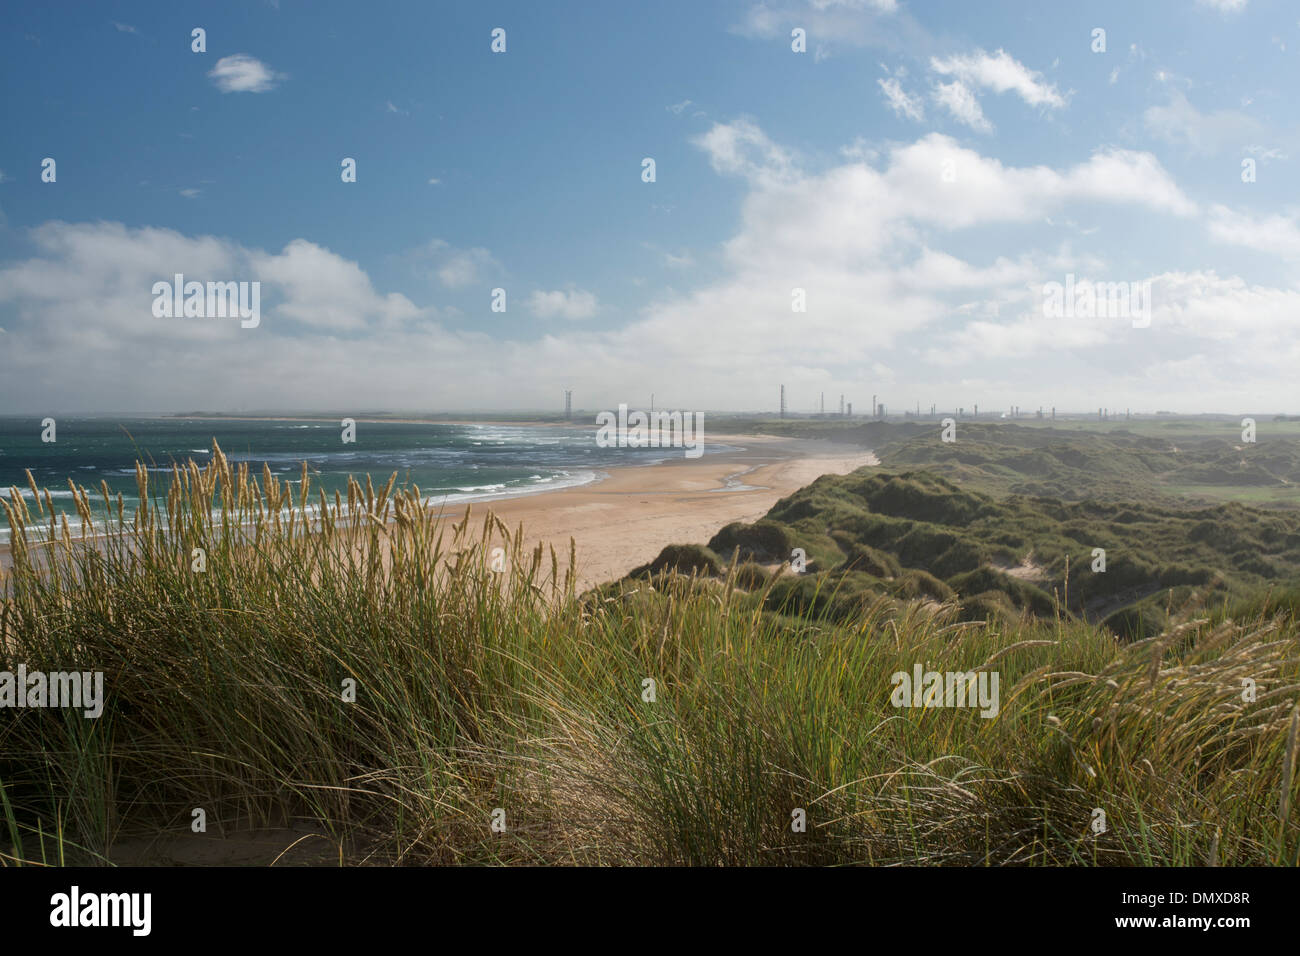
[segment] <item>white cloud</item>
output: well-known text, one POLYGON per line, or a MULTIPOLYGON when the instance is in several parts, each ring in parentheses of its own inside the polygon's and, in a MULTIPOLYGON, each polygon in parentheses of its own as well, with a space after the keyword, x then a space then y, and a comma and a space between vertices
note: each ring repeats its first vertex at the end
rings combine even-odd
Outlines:
POLYGON ((768 138, 760 128, 750 120, 741 119, 730 123, 715 123, 707 133, 695 138, 693 142, 707 153, 714 171, 729 174, 740 173, 747 176, 780 177, 788 175, 792 168, 792 156, 768 138))
POLYGON ((111 21, 116 29, 120 32, 134 34, 138 34, 138 31, 136 27, 131 25, 122 23, 115 21, 111 21))
POLYGON ((999 49, 992 55, 980 50, 968 55, 956 55, 945 58, 933 57, 930 61, 931 70, 942 75, 955 77, 967 86, 992 90, 999 94, 1010 91, 1014 92, 1028 105, 1060 108, 1066 105, 1066 98, 1037 72, 1030 70, 1003 50, 999 49))
POLYGON ((180 195, 186 198, 195 198, 201 194, 201 190, 197 188, 185 188, 180 190, 180 195))
POLYGON ((1209 233, 1216 240, 1272 254, 1287 259, 1300 259, 1300 225, 1295 217, 1275 214, 1260 219, 1234 211, 1224 205, 1215 205, 1210 211, 1208 226, 1209 233))
POLYGON ((292 241, 278 253, 268 253, 209 236, 186 236, 167 228, 128 228, 120 223, 48 223, 31 231, 33 257, 0 265, 0 309, 6 310, 7 346, 0 350, 0 405, 9 408, 152 410, 268 406, 334 408, 351 403, 386 404, 440 391, 430 379, 451 378, 492 345, 488 337, 442 330, 435 308, 419 308, 399 293, 379 294, 359 266, 303 238, 292 241), (152 285, 179 272, 192 281, 261 281, 261 324, 244 330, 237 319, 159 319, 152 316, 152 285))
POLYGON ((1196 214, 1197 207, 1181 190, 1152 153, 1127 150, 1109 149, 1096 152, 1088 161, 1071 169, 1063 182, 1067 192, 1077 197, 1093 197, 1111 202, 1135 204, 1181 216, 1196 214))
POLYGON ((459 288, 469 285, 478 280, 480 270, 491 262, 491 257, 486 250, 477 248, 454 254, 436 270, 441 282, 448 288, 459 288))
POLYGON ((690 99, 685 99, 679 103, 670 105, 666 107, 666 110, 676 115, 680 115, 686 108, 693 104, 690 99))
POLYGON ((975 361, 991 359, 1022 359, 1055 351, 1071 351, 1102 346, 1112 341, 1114 330, 1123 328, 1122 324, 1113 322, 1108 325, 1102 321, 1044 319, 1040 314, 1028 313, 1010 322, 981 320, 972 321, 944 340, 942 346, 929 349, 926 353, 927 361, 944 366, 965 365, 975 361))
POLYGON ((1198 0, 1199 5, 1215 9, 1224 14, 1232 14, 1242 12, 1246 7, 1249 0, 1198 0))
POLYGON ((873 163, 879 158, 879 150, 865 139, 859 136, 850 144, 840 147, 839 154, 849 160, 873 163))
MULTIPOLYGON (((0 357, 0 406, 13 410, 238 408, 461 407, 468 382, 502 408, 554 406, 560 382, 590 408, 651 391, 682 408, 776 407, 776 382, 788 385, 792 407, 808 407, 820 389, 865 406, 877 384, 890 407, 999 400, 1077 407, 1132 404, 1201 409, 1241 401, 1253 408, 1294 406, 1291 369, 1300 361, 1300 342, 1294 334, 1300 291, 1269 288, 1209 272, 1171 272, 1153 276, 1153 327, 1041 319, 1041 284, 1070 272, 1100 280, 1140 280, 1124 267, 1074 250, 1043 220, 1068 221, 1079 207, 1103 227, 1112 206, 1131 224, 1134 208, 1158 216, 1190 216, 1197 208, 1150 153, 1105 149, 1071 166, 1010 166, 935 132, 905 144, 882 145, 880 154, 810 171, 751 122, 701 136, 698 146, 744 186, 739 222, 720 250, 718 276, 686 293, 666 289, 625 323, 537 324, 521 334, 447 328, 455 313, 377 289, 359 265, 302 238, 271 254, 212 237, 110 224, 49 223, 30 234, 36 251, 26 260, 0 263, 0 324, 8 330, 0 357), (155 320, 150 313, 151 283, 179 271, 196 279, 257 279, 263 281, 263 323, 255 330, 219 320, 155 320), (792 289, 807 293, 807 313, 791 313, 792 289), (945 160, 953 162, 955 182, 940 178, 945 160), (1044 234, 1059 250, 1043 252, 1044 234)), ((523 303, 541 317, 615 319, 590 291, 568 287, 534 292, 523 303)), ((458 280, 450 263, 473 252, 438 239, 419 250, 417 262, 439 283, 458 280)), ((1230 239, 1257 227, 1291 237, 1286 225, 1212 209, 1208 221, 1230 239)))
MULTIPOLYGON (((30 233, 39 255, 0 271, 0 302, 15 302, 27 307, 64 302, 81 306, 98 297, 103 302, 88 336, 119 336, 128 348, 158 334, 160 321, 151 316, 152 284, 180 272, 197 281, 259 281, 263 283, 262 310, 274 316, 274 324, 301 323, 301 331, 343 330, 414 317, 420 312, 404 296, 378 294, 360 267, 305 239, 294 239, 280 253, 268 253, 207 236, 189 238, 172 230, 149 227, 130 229, 119 223, 71 224, 51 221, 30 233)), ((163 337, 179 341, 209 340, 223 335, 219 321, 174 322, 163 337)), ((45 333, 53 335, 66 325, 66 335, 75 336, 75 329, 60 320, 50 319, 45 333)))
POLYGON ((1036 263, 1029 257, 1023 257, 1017 262, 1001 256, 986 268, 977 267, 946 252, 923 247, 917 258, 899 271, 900 279, 915 289, 990 289, 1024 285, 1043 273, 1046 263, 1036 263))
POLYGON ((552 291, 534 290, 529 299, 529 305, 534 314, 541 318, 561 317, 566 319, 577 320, 589 318, 596 314, 598 305, 596 295, 578 288, 565 291, 558 290, 552 291))
MULTIPOLYGON (((1154 277, 1152 328, 1179 341, 1183 352, 1204 354, 1216 371, 1205 383, 1209 385, 1236 378, 1246 386, 1245 390, 1273 391, 1267 382, 1288 383, 1293 379, 1292 371, 1300 352, 1300 342, 1294 334, 1295 317, 1300 311, 1300 291, 1252 285, 1239 276, 1220 277, 1214 271, 1170 272, 1154 277)), ((1294 399, 1277 402, 1281 408, 1292 404, 1294 399)), ((1274 394, 1286 394, 1281 388, 1274 394)))
POLYGON ((262 62, 247 54, 236 54, 220 58, 208 75, 222 93, 241 92, 261 93, 273 89, 285 76, 272 70, 262 62))
POLYGON ((374 290, 367 275, 359 266, 336 255, 325 248, 303 239, 295 239, 278 255, 257 254, 251 257, 251 265, 258 277, 282 290, 285 296, 276 313, 316 328, 358 330, 374 322, 385 325, 418 317, 420 311, 405 297, 397 294, 381 295, 374 290))
POLYGON ((1246 114, 1236 110, 1224 109, 1204 113, 1197 110, 1181 91, 1171 90, 1167 104, 1148 108, 1143 115, 1146 128, 1151 134, 1172 144, 1185 146, 1195 153, 1208 154, 1240 149, 1261 139, 1265 131, 1262 124, 1246 114))
MULTIPOLYGON (((876 253, 914 223, 954 229, 996 222, 1034 222, 1069 202, 1117 203, 1187 216, 1197 211, 1152 154, 1121 150, 1101 150, 1082 163, 1059 172, 1046 166, 1012 167, 963 147, 950 137, 933 132, 910 144, 894 146, 887 155, 883 171, 861 162, 833 168, 817 176, 804 175, 791 165, 784 168, 784 178, 767 175, 763 166, 744 162, 722 164, 727 171, 748 177, 754 186, 742 209, 742 233, 727 244, 729 253, 748 257, 748 248, 773 250, 774 267, 788 256, 799 262, 811 256, 829 256, 831 261, 876 253), (945 182, 942 177, 949 163, 955 174, 955 182, 945 182)), ((747 137, 767 142, 761 131, 746 123, 747 137)), ((730 141, 729 136, 717 135, 701 145, 730 141)))
POLYGON ((897 0, 810 0, 812 7, 819 10, 827 10, 836 8, 865 10, 872 10, 882 13, 895 13, 898 9, 897 0))
POLYGON ((924 109, 923 102, 920 96, 911 95, 903 90, 898 79, 892 77, 878 79, 878 83, 884 94, 887 104, 897 116, 905 116, 917 122, 924 120, 924 109))
POLYGON ((1040 367, 1060 369, 1062 363, 1083 360, 1097 386, 1105 375, 1113 375, 1117 384, 1126 377, 1139 378, 1138 398, 1155 384, 1163 402, 1179 392, 1185 401, 1197 402, 1198 395, 1214 391, 1219 402, 1236 392, 1252 407, 1289 408, 1285 389, 1265 386, 1262 382, 1287 380, 1287 370, 1300 356, 1300 346, 1291 332, 1300 302, 1300 291, 1253 286, 1239 277, 1220 277, 1214 272, 1169 272, 1145 277, 1114 270, 1089 276, 1093 281, 1147 283, 1150 290, 1150 327, 1134 329, 1131 318, 1049 318, 1042 315, 1041 285, 1024 308, 1010 322, 975 319, 926 353, 926 360, 949 367, 1012 360, 1024 369, 1027 359, 1036 358, 1040 367))
MULTIPOLYGON (((660 355, 653 367, 705 368, 718 394, 749 394, 765 376, 795 376, 794 368, 831 376, 824 367, 869 362, 904 342, 924 342, 931 331, 972 301, 982 303, 976 314, 984 321, 998 313, 998 303, 1026 303, 1030 281, 1074 267, 1079 257, 1005 256, 981 266, 922 241, 928 230, 974 229, 1003 222, 1037 226, 1049 212, 1076 203, 1147 208, 1172 215, 1188 215, 1196 209, 1150 154, 1119 150, 1102 151, 1071 168, 1008 167, 939 134, 929 134, 914 143, 890 147, 878 168, 862 160, 814 174, 802 172, 791 162, 779 164, 783 176, 769 175, 764 161, 736 159, 728 147, 717 167, 750 180, 739 229, 723 247, 729 274, 711 285, 655 303, 623 337, 630 343, 655 343, 660 355), (700 328, 729 345, 724 355, 694 348, 700 328), (808 312, 791 316, 792 289, 805 290, 808 312), (940 179, 945 160, 951 160, 958 176, 952 184, 940 179)), ((721 132, 700 142, 703 149, 742 140, 760 157, 780 149, 748 122, 734 137, 721 132)))
POLYGON ((1285 160, 1289 157, 1280 149, 1272 147, 1267 147, 1257 144, 1252 144, 1244 147, 1244 150, 1247 154, 1258 157, 1261 161, 1266 162, 1277 160, 1285 160))
POLYGON ((936 84, 932 91, 932 98, 936 104, 943 107, 958 121, 978 132, 989 133, 993 130, 992 124, 988 121, 973 93, 961 82, 956 81, 945 84, 936 84))
POLYGON ((443 239, 432 239, 411 254, 419 274, 434 277, 446 288, 455 289, 463 288, 482 281, 487 274, 500 271, 501 266, 486 248, 478 247, 459 250, 443 239))

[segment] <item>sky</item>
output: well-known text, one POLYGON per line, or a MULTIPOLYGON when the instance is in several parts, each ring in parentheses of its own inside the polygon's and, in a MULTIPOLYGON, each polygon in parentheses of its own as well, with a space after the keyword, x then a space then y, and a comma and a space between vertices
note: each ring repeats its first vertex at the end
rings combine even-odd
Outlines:
POLYGON ((234 0, 220 4, 126 3, 7 5, 0 53, 0 414, 561 409, 566 388, 580 410, 655 406, 688 410, 775 410, 784 383, 792 411, 880 401, 893 411, 964 406, 1237 413, 1300 412, 1300 198, 1295 171, 1300 149, 1300 8, 1287 0, 1158 0, 1079 4, 898 0, 377 3, 234 0), (155 315, 153 285, 180 273, 188 280, 260 282, 260 321, 155 315), (1048 309, 1050 284, 1071 281, 1146 290, 1146 318, 1048 309))

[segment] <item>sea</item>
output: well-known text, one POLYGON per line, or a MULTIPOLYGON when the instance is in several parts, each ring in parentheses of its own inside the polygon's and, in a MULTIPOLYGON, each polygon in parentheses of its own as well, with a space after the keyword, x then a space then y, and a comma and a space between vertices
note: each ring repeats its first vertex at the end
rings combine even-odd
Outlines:
MULTIPOLYGON (((245 461, 260 482, 264 462, 273 474, 296 487, 303 462, 307 463, 312 489, 345 492, 348 475, 363 481, 367 474, 380 487, 396 472, 398 487, 418 486, 421 495, 437 504, 453 504, 529 494, 592 483, 603 477, 605 468, 646 465, 683 457, 682 449, 597 446, 595 429, 569 426, 485 424, 442 424, 356 421, 355 442, 344 444, 341 421, 162 418, 56 418, 52 442, 42 441, 42 420, 34 417, 0 417, 0 496, 9 497, 15 487, 32 505, 26 472, 29 468, 39 488, 48 488, 56 510, 75 517, 69 480, 90 490, 93 504, 104 481, 115 498, 121 492, 129 514, 138 502, 134 463, 143 461, 151 474, 150 496, 164 496, 173 464, 193 460, 203 466, 210 460, 214 440, 233 466, 245 461)), ((9 541, 10 530, 0 510, 0 547, 9 541)), ((705 455, 731 449, 728 445, 704 442, 705 455)), ((74 533, 80 524, 69 517, 74 533)))

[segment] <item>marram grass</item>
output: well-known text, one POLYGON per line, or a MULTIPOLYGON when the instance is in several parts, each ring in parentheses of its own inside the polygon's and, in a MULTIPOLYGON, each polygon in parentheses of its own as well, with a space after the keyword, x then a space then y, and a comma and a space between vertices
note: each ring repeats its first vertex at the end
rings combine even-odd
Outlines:
POLYGON ((578 596, 569 555, 528 551, 495 517, 442 523, 417 490, 352 482, 346 498, 314 493, 305 468, 298 486, 231 467, 217 448, 210 465, 176 468, 165 488, 152 488, 142 467, 138 511, 78 489, 80 528, 55 517, 48 494, 0 498, 12 535, 12 567, 0 583, 0 669, 104 671, 104 715, 86 720, 78 710, 0 709, 0 862, 6 864, 119 863, 125 842, 190 837, 194 809, 204 810, 209 838, 265 828, 309 827, 320 861, 350 864, 594 864, 1295 865, 1300 848, 1300 629, 1290 616, 1187 620, 1156 637, 1129 645, 1068 618, 1015 624, 957 622, 956 607, 879 599, 849 621, 772 610, 732 581, 661 575, 578 596), (891 675, 921 665, 939 670, 997 670, 1001 689, 998 716, 985 720, 976 709, 891 707, 891 675))

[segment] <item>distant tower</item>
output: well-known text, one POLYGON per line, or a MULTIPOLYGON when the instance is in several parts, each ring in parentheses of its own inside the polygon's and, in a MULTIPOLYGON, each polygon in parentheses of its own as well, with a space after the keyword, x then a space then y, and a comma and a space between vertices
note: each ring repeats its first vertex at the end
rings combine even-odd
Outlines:
POLYGON ((566 388, 565 393, 565 421, 572 421, 572 390, 566 388))
POLYGON ((842 393, 840 397, 839 408, 839 413, 842 418, 845 412, 845 405, 844 396, 842 393))
POLYGON ((852 404, 851 402, 847 404, 846 417, 852 417, 852 404))
POLYGON ((974 416, 977 420, 978 416, 978 403, 973 406, 974 410, 974 416))
POLYGON ((1056 417, 1056 410, 1054 406, 1051 409, 1051 419, 1054 421, 1056 417))
POLYGON ((780 385, 780 406, 779 417, 783 420, 786 416, 787 407, 786 402, 786 390, 784 385, 780 385))
POLYGON ((825 411, 824 400, 824 392, 820 392, 820 413, 824 415, 825 411))
POLYGON ((873 394, 872 401, 872 414, 873 418, 879 418, 879 408, 877 404, 877 395, 873 394))

